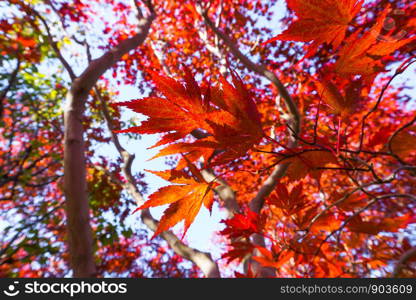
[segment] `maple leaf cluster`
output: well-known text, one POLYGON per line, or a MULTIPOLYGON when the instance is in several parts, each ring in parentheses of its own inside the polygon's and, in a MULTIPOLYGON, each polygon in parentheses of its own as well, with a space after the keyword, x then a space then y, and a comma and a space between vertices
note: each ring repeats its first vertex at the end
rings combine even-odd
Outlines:
POLYGON ((259 114, 255 104, 238 76, 233 73, 233 84, 228 83, 224 78, 220 78, 221 86, 207 87, 203 95, 201 89, 193 77, 189 70, 185 70, 185 86, 170 77, 161 76, 155 72, 149 71, 157 88, 166 98, 150 97, 138 100, 116 103, 116 106, 125 106, 136 112, 149 116, 148 120, 143 121, 140 126, 129 128, 118 132, 127 132, 143 134, 150 134, 161 133, 166 134, 153 147, 169 144, 158 153, 154 158, 175 154, 185 154, 191 163, 202 157, 208 162, 216 148, 224 151, 215 158, 215 164, 222 164, 242 156, 263 137, 263 133, 259 114), (178 142, 196 131, 205 136, 193 142, 178 142))
POLYGON ((152 172, 164 179, 177 184, 165 187, 152 194, 147 202, 138 209, 170 204, 163 217, 155 234, 156 235, 173 226, 181 220, 185 219, 185 231, 191 225, 203 202, 208 209, 212 206, 214 182, 206 182, 201 173, 192 163, 201 158, 211 166, 225 163, 243 156, 257 143, 262 139, 263 135, 259 112, 241 80, 236 74, 232 73, 232 85, 224 77, 220 79, 221 86, 207 86, 204 94, 189 70, 185 69, 185 86, 173 79, 149 70, 157 88, 165 97, 150 97, 138 100, 116 103, 116 106, 123 106, 150 117, 139 126, 117 131, 120 133, 127 132, 143 134, 150 134, 161 133, 165 134, 153 147, 163 146, 167 144, 154 158, 168 155, 179 154, 183 156, 176 169, 163 172, 152 172), (204 137, 191 141, 185 140, 197 130, 204 137), (222 152, 211 161, 214 151, 220 148, 222 152), (182 169, 187 166, 193 176, 189 176, 182 169))
MULTIPOLYGON (((202 204, 209 208, 213 200, 213 182, 207 182, 194 164, 203 163, 203 169, 212 168, 221 172, 224 179, 246 191, 240 201, 254 197, 255 187, 248 188, 240 179, 247 181, 253 169, 263 167, 265 171, 285 163, 289 167, 266 201, 270 221, 260 223, 257 213, 249 210, 225 221, 226 228, 220 233, 230 239, 230 249, 222 256, 229 261, 242 260, 255 250, 260 254, 252 258, 265 267, 279 269, 291 262, 298 264, 314 264, 313 275, 328 274, 335 277, 343 273, 342 264, 336 265, 319 262, 320 257, 337 255, 331 240, 334 234, 346 228, 351 233, 376 235, 380 232, 394 232, 414 222, 412 213, 394 217, 400 222, 393 227, 388 216, 382 221, 374 221, 370 215, 364 218, 359 215, 379 197, 383 198, 384 190, 371 195, 374 199, 366 202, 365 192, 357 196, 346 183, 348 176, 356 181, 349 172, 376 172, 371 165, 365 169, 352 154, 361 155, 364 148, 381 144, 382 135, 365 140, 367 118, 375 111, 380 102, 368 113, 363 112, 369 105, 364 100, 371 100, 374 81, 395 58, 393 54, 414 41, 416 37, 394 39, 391 32, 383 32, 390 7, 384 8, 370 25, 365 28, 358 25, 364 1, 350 0, 337 1, 333 0, 317 1, 287 0, 288 8, 297 16, 282 33, 262 44, 280 41, 313 42, 306 47, 306 54, 295 66, 302 75, 301 64, 314 57, 322 57, 324 61, 312 76, 305 75, 303 91, 309 95, 296 94, 298 103, 315 111, 315 115, 304 111, 306 121, 303 128, 313 128, 313 140, 303 132, 298 137, 289 124, 269 128, 268 114, 260 114, 262 102, 252 100, 255 92, 249 91, 235 72, 230 71, 231 84, 222 75, 212 84, 206 81, 199 85, 189 70, 184 68, 183 84, 158 72, 146 70, 161 95, 117 104, 149 117, 141 125, 119 131, 142 134, 163 134, 154 147, 164 146, 154 158, 169 155, 180 155, 175 170, 154 173, 177 185, 167 186, 152 194, 142 209, 170 203, 155 234, 168 229, 180 221, 185 219, 185 231, 190 226, 202 204), (324 188, 330 190, 331 176, 338 172, 340 183, 349 192, 343 196, 334 190, 330 202, 322 209, 323 201, 316 196, 324 188), (271 241, 271 250, 252 243, 250 237, 257 234, 271 241), (286 131, 301 144, 291 149, 284 145, 286 131), (335 120, 333 129, 323 123, 335 120), (257 163, 252 163, 240 159, 247 156, 257 163), (265 232, 281 230, 273 236, 265 232)), ((391 155, 403 162, 413 161, 414 126, 407 126, 383 142, 389 144, 391 155)), ((402 73, 409 65, 403 64, 393 76, 402 73)), ((386 91, 386 87, 381 89, 381 98, 386 91)), ((193 17, 198 13, 191 8, 193 17)))

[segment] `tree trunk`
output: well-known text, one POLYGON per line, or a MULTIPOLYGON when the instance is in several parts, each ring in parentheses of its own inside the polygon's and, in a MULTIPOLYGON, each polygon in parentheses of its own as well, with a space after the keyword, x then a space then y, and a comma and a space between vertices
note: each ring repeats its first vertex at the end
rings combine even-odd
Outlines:
POLYGON ((64 190, 66 203, 67 225, 67 229, 70 258, 70 262, 73 272, 73 277, 94 277, 96 272, 93 251, 93 238, 92 231, 89 220, 89 208, 86 175, 86 166, 85 147, 83 137, 84 131, 82 121, 85 108, 85 103, 91 90, 101 76, 110 68, 125 54, 141 45, 147 36, 152 22, 155 17, 153 10, 149 7, 151 14, 147 17, 140 20, 138 33, 134 36, 121 42, 116 46, 100 57, 92 61, 81 75, 73 81, 71 88, 67 95, 66 104, 64 115, 65 130, 64 139, 64 190))
POLYGON ((76 79, 67 95, 67 101, 64 116, 65 129, 64 146, 64 189, 66 201, 67 229, 70 258, 71 265, 74 277, 94 277, 95 273, 95 264, 93 254, 93 242, 92 231, 89 220, 89 208, 86 177, 86 164, 84 154, 85 149, 83 137, 84 132, 82 122, 82 118, 85 105, 85 101, 81 98, 86 98, 87 93, 79 94, 78 85, 79 81, 76 79))

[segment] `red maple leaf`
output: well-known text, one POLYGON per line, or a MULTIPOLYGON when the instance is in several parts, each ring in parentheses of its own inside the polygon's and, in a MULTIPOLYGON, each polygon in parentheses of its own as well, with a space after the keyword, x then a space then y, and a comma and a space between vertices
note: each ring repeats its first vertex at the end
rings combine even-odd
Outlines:
POLYGON ((290 24, 284 32, 265 42, 268 43, 278 40, 306 42, 315 41, 310 45, 307 56, 314 54, 319 45, 326 43, 331 44, 335 48, 339 47, 345 36, 345 32, 350 22, 359 11, 362 5, 363 1, 351 0, 287 0, 288 7, 295 12, 299 19, 290 24))
POLYGON ((188 161, 188 166, 191 173, 191 177, 183 170, 151 171, 156 175, 164 179, 176 184, 163 187, 149 196, 149 200, 137 209, 138 210, 169 204, 169 206, 162 217, 157 229, 154 234, 155 236, 184 220, 185 229, 183 235, 184 236, 189 227, 193 222, 203 203, 207 209, 211 210, 213 199, 213 188, 216 183, 209 183, 204 180, 199 170, 188 161))
POLYGON ((227 162, 246 154, 249 149, 263 137, 263 132, 258 111, 255 104, 241 80, 236 74, 232 72, 233 84, 228 83, 225 78, 220 78, 221 86, 210 87, 203 96, 200 88, 189 71, 185 70, 185 86, 173 79, 150 72, 158 90, 164 94, 165 98, 157 97, 151 97, 127 102, 117 103, 116 106, 126 106, 134 111, 150 117, 139 126, 126 129, 117 132, 130 132, 144 134, 166 133, 154 147, 169 144, 158 153, 154 158, 162 156, 182 153, 187 154, 190 161, 195 161, 201 156, 207 161, 215 150, 222 150, 222 153, 215 158, 216 164, 227 162), (198 129, 205 133, 206 137, 195 141, 177 142, 198 129))
POLYGON ((360 100, 362 84, 362 80, 351 81, 345 86, 343 94, 340 90, 340 87, 335 85, 330 79, 324 78, 320 81, 315 82, 318 88, 318 94, 322 99, 329 107, 331 112, 341 116, 342 118, 346 118, 354 112, 360 100))
POLYGON ((287 185, 279 183, 276 187, 274 193, 271 194, 267 201, 269 205, 273 205, 283 210, 286 215, 291 215, 304 208, 307 204, 307 200, 303 193, 303 187, 302 182, 292 187, 290 191, 288 190, 287 185))
POLYGON ((219 233, 225 235, 232 239, 243 237, 248 238, 254 233, 260 233, 262 229, 263 225, 263 221, 258 214, 254 212, 247 208, 244 208, 244 212, 240 214, 235 214, 232 219, 225 220, 221 221, 226 224, 226 228, 219 233))
POLYGON ((348 37, 345 44, 339 51, 339 58, 333 67, 338 74, 345 75, 360 75, 369 76, 381 71, 384 69, 384 65, 380 59, 381 58, 392 53, 412 41, 416 39, 416 37, 398 40, 393 39, 389 40, 388 37, 381 38, 380 32, 381 32, 386 17, 390 10, 389 9, 385 9, 376 22, 374 26, 364 33, 363 30, 358 30, 348 37))
POLYGON ((326 151, 306 151, 296 155, 286 160, 286 162, 291 162, 290 167, 286 173, 288 177, 292 180, 298 180, 303 178, 308 175, 314 178, 319 181, 322 174, 325 170, 325 167, 330 164, 336 164, 337 162, 336 158, 333 153, 326 151))

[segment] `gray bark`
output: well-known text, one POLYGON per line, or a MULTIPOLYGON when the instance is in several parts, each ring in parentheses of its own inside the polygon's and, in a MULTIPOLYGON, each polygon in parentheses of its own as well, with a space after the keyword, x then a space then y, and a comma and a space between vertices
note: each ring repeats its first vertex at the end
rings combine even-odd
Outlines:
POLYGON ((89 220, 89 208, 86 177, 86 165, 84 136, 84 130, 82 121, 85 108, 85 103, 90 92, 101 75, 110 68, 125 54, 141 45, 147 36, 152 22, 155 17, 152 9, 149 10, 152 12, 147 18, 140 19, 138 33, 132 37, 123 41, 100 57, 92 61, 80 76, 75 79, 67 95, 64 116, 65 131, 64 134, 64 191, 66 203, 67 229, 70 258, 70 262, 73 272, 73 277, 94 277, 96 272, 93 251, 93 237, 91 227, 89 220))

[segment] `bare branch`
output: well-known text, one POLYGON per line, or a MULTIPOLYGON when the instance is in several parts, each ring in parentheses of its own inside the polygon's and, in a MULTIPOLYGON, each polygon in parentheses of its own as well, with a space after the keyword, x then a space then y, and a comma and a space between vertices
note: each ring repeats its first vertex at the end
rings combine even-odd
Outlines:
POLYGON ((42 15, 35 10, 35 9, 30 7, 29 9, 31 13, 35 15, 41 22, 45 28, 47 34, 48 40, 58 58, 68 73, 72 82, 73 81, 75 80, 76 76, 72 68, 68 62, 63 56, 58 47, 57 43, 55 42, 50 30, 49 26, 45 19, 41 16, 42 15))
POLYGON ((359 215, 364 212, 376 203, 381 200, 391 198, 407 198, 413 200, 411 201, 416 201, 416 196, 409 194, 385 194, 387 195, 376 196, 371 199, 364 207, 356 211, 343 222, 340 227, 330 232, 326 237, 320 244, 316 251, 315 250, 314 256, 318 255, 321 250, 321 247, 333 236, 337 233, 338 233, 338 238, 339 240, 339 236, 343 230, 349 223, 352 220, 359 215))
POLYGON ((406 265, 406 264, 410 259, 415 257, 416 255, 416 247, 414 247, 408 250, 401 256, 394 269, 391 277, 394 278, 399 278, 400 275, 403 269, 406 265))
MULTIPOLYGON (((55 207, 41 216, 41 217, 32 222, 30 222, 24 225, 18 229, 17 230, 13 236, 8 242, 6 245, 1 245, 0 256, 0 258, 7 253, 8 250, 12 245, 20 236, 25 229, 29 228, 38 224, 49 216, 57 210, 61 208, 63 204, 57 204, 59 205, 55 207)), ((7 260, 7 256, 4 260, 2 261, 7 260)), ((2 264, 1 262, 0 265, 2 264)))
POLYGON ((16 66, 11 74, 6 87, 1 91, 0 96, 0 119, 2 118, 4 109, 3 101, 5 100, 7 94, 13 86, 14 85, 17 78, 18 73, 20 69, 21 61, 18 57, 16 66))
POLYGON ((388 143, 387 142, 389 152, 401 163, 404 165, 406 165, 406 164, 398 155, 394 153, 392 145, 392 143, 395 137, 400 133, 408 128, 409 128, 415 124, 416 122, 416 114, 411 120, 396 130, 389 138, 388 143))

